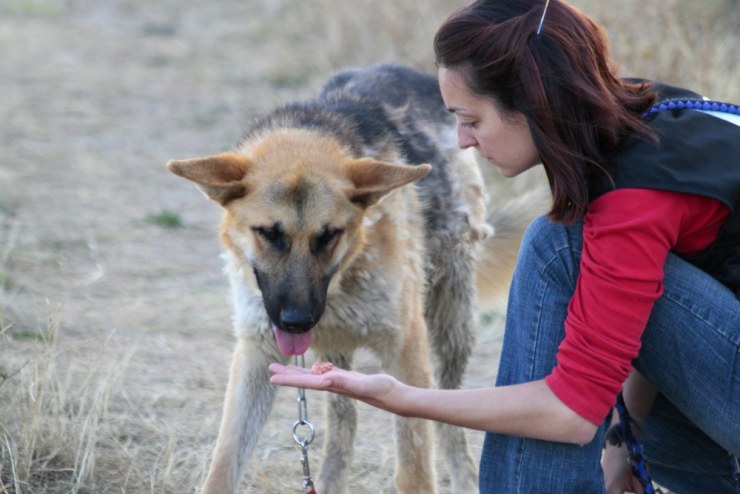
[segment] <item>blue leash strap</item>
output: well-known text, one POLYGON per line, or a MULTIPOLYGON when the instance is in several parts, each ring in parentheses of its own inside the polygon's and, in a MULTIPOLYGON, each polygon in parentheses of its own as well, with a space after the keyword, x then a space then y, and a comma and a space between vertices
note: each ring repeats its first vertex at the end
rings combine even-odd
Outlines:
POLYGON ((633 421, 626 407, 622 393, 620 393, 617 398, 616 406, 620 421, 619 426, 621 434, 628 451, 629 455, 628 459, 633 475, 638 479, 644 490, 645 494, 655 494, 656 492, 647 468, 647 463, 644 456, 642 445, 638 442, 633 433, 631 425, 633 421))
MULTIPOLYGON (((648 471, 642 445, 637 440, 633 433, 631 425, 633 421, 626 407, 622 393, 620 393, 617 398, 616 406, 619 417, 619 432, 621 436, 621 440, 625 443, 629 455, 628 459, 633 475, 638 479, 644 490, 645 494, 657 494, 648 471)), ((732 477, 736 493, 740 494, 740 462, 736 456, 729 454, 729 462, 731 467, 732 477)))
POLYGON ((740 494, 740 462, 737 456, 729 454, 729 458, 731 466, 733 479, 736 493, 740 494))

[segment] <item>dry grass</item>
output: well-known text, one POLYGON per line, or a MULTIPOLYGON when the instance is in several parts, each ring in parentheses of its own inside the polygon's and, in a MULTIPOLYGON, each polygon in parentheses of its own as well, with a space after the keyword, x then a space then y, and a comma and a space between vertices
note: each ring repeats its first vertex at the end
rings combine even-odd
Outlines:
MULTIPOLYGON (((229 331, 230 311, 215 238, 219 210, 163 172, 166 160, 213 153, 232 146, 247 120, 277 104, 310 94, 333 69, 390 60, 432 70, 430 40, 436 27, 460 1, 223 0, 218 2, 117 0, 9 0, 0 4, 0 219, 0 493, 194 493, 201 481, 217 428, 232 341, 229 331), (161 212, 179 226, 167 229, 161 212)), ((605 2, 586 0, 576 3, 605 24, 624 75, 638 75, 692 87, 718 99, 740 101, 740 73, 735 54, 740 17, 737 0, 690 2, 675 0, 605 2)), ((299 492, 300 482, 298 455, 289 435, 295 412, 294 395, 281 392, 243 486, 249 492, 299 492)), ((362 406, 358 450, 353 471, 353 493, 391 492, 394 460, 390 416, 362 406)), ((500 321, 496 317, 483 326, 467 383, 471 387, 491 384, 500 342, 500 321)), ((311 458, 314 472, 321 463, 322 396, 309 394, 309 408, 319 432, 311 458)), ((373 370, 372 360, 362 355, 358 367, 373 370)), ((474 449, 480 449, 480 435, 470 435, 474 449)), ((502 195, 517 185, 497 184, 502 195)))
MULTIPOLYGON (((51 317, 47 331, 36 336, 41 340, 37 353, 3 376, 2 382, 6 387, 5 396, 13 396, 13 408, 21 420, 4 422, 0 429, 2 458, 8 471, 3 473, 10 492, 32 492, 41 487, 47 492, 95 490, 97 465, 102 447, 101 439, 111 432, 105 430, 105 424, 111 422, 110 394, 120 387, 120 369, 106 368, 101 361, 95 361, 84 370, 67 365, 57 339, 58 322, 51 317)), ((6 328, 2 336, 7 339, 12 328, 6 328)))

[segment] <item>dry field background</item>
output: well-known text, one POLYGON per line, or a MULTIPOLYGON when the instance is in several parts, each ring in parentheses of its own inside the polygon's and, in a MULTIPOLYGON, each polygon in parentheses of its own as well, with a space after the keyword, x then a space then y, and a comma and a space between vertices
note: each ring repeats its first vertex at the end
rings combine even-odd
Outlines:
MULTIPOLYGON (((430 44, 435 27, 461 2, 446 0, 218 0, 210 3, 187 0, 0 0, 0 493, 194 493, 202 480, 216 432, 232 345, 226 280, 222 276, 216 232, 219 210, 192 187, 164 170, 166 160, 210 154, 231 148, 250 119, 280 103, 311 95, 333 69, 390 60, 433 71, 430 44)), ((641 75, 693 87, 717 99, 740 101, 740 75, 737 54, 740 8, 736 0, 693 1, 669 0, 604 2, 587 0, 574 2, 605 24, 624 75, 641 75)), ((243 492, 282 493, 301 492, 301 467, 290 429, 296 413, 293 390, 282 390, 243 485, 243 492)), ((391 492, 394 455, 391 417, 363 406, 352 483, 352 493, 391 492)), ((483 386, 493 382, 501 334, 500 315, 482 317, 484 321, 466 385, 483 386)), ((309 413, 319 432, 311 454, 311 467, 317 473, 321 462, 323 397, 309 392, 309 413)), ((496 182, 494 200, 515 193, 522 184, 496 182)), ((358 361, 361 369, 374 370, 373 361, 365 356, 358 361)), ((480 450, 481 434, 470 433, 473 449, 480 450)))

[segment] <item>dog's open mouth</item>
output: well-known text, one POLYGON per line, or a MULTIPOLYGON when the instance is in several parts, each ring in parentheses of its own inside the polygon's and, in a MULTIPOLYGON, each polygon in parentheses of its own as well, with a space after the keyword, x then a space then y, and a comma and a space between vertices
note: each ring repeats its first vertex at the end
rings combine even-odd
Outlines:
POLYGON ((310 345, 312 337, 312 330, 300 334, 285 332, 273 324, 273 330, 279 350, 285 355, 302 355, 307 351, 310 345))

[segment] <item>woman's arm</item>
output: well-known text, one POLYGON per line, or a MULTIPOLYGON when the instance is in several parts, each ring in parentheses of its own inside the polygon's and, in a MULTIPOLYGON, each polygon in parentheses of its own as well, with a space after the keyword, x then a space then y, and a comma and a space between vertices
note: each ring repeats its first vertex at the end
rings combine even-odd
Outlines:
POLYGON ((560 401, 552 392, 543 380, 503 387, 462 390, 425 389, 407 385, 388 375, 382 374, 369 375, 335 368, 324 373, 318 373, 292 366, 272 364, 269 369, 273 374, 270 382, 274 384, 330 391, 363 401, 374 406, 402 416, 424 418, 472 429, 566 443, 587 444, 593 439, 597 426, 579 416, 560 401))
POLYGON ((640 423, 644 422, 648 416, 658 392, 657 388, 653 385, 637 371, 633 369, 623 386, 623 395, 627 409, 632 417, 640 423))

